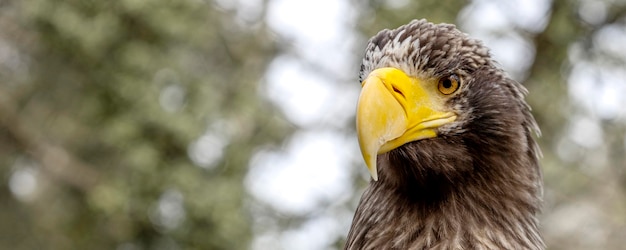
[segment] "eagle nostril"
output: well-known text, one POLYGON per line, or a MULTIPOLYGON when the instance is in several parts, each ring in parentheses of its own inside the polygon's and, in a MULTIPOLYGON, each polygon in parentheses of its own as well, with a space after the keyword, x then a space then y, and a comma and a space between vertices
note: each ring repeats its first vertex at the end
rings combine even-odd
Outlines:
POLYGON ((406 98, 403 93, 403 92, 399 90, 399 89, 392 85, 392 87, 393 91, 399 94, 404 98, 406 98))

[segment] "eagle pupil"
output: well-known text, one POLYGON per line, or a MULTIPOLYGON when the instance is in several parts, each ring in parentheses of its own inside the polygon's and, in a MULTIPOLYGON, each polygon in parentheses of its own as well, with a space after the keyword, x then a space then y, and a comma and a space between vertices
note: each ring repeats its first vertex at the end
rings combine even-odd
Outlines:
POLYGON ((442 86, 447 89, 452 87, 452 83, 450 79, 446 79, 442 82, 442 86))

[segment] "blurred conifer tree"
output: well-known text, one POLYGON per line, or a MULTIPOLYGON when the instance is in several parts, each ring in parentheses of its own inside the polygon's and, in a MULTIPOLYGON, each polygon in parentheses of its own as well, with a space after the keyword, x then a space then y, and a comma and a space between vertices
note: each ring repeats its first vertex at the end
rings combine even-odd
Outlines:
POLYGON ((0 191, 0 249, 246 249, 251 237, 251 227, 244 202, 246 194, 242 185, 249 158, 257 146, 278 143, 289 134, 290 126, 258 93, 258 84, 276 49, 260 16, 253 20, 239 20, 234 10, 225 9, 214 3, 202 1, 90 1, 76 0, 54 1, 0 1, 0 157, 2 184, 0 191))

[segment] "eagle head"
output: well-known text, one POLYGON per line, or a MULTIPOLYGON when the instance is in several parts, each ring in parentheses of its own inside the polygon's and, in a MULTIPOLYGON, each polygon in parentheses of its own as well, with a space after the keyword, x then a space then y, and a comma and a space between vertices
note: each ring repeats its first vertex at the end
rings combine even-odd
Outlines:
POLYGON ((362 87, 357 110, 357 131, 362 155, 373 179, 378 180, 378 163, 386 168, 381 174, 394 176, 389 181, 411 178, 421 179, 429 172, 447 175, 462 175, 464 171, 471 171, 472 161, 491 160, 536 160, 539 152, 530 133, 539 130, 524 99, 527 91, 523 86, 510 78, 491 57, 487 48, 478 40, 469 37, 450 24, 435 24, 422 20, 415 20, 394 30, 383 30, 369 40, 359 74, 362 87), (512 157, 520 151, 533 155, 522 159, 512 157), (485 154, 490 159, 477 159, 485 154))

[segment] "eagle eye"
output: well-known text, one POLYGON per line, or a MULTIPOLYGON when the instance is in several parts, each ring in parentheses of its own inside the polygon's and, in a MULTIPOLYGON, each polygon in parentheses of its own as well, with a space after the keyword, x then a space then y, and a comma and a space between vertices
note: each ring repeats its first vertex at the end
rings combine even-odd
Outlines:
POLYGON ((458 89, 460 85, 458 76, 454 74, 450 75, 451 76, 441 78, 439 81, 438 85, 438 89, 441 93, 445 95, 449 95, 453 93, 458 89))

